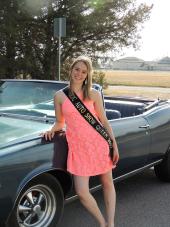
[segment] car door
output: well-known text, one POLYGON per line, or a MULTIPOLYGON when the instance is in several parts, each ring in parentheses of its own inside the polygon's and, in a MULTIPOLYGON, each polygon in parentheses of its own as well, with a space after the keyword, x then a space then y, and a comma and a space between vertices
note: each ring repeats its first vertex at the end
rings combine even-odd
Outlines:
POLYGON ((151 134, 151 146, 150 153, 148 159, 148 163, 151 163, 159 160, 163 158, 165 153, 166 153, 170 145, 170 107, 168 103, 164 103, 164 105, 158 106, 148 111, 144 114, 144 116, 148 122, 150 126, 151 134))
POLYGON ((120 157, 120 159, 116 169, 113 172, 115 176, 118 176, 134 170, 140 168, 144 166, 147 160, 149 154, 150 144, 150 129, 148 123, 142 116, 143 115, 140 115, 136 116, 124 118, 123 118, 111 121, 110 122, 117 141, 120 157))
MULTIPOLYGON (((118 163, 116 168, 113 171, 113 178, 115 178, 142 167, 145 165, 148 158, 150 147, 151 140, 150 137, 150 130, 149 126, 147 122, 142 116, 143 115, 139 115, 137 116, 123 118, 112 120, 110 122, 110 126, 111 124, 117 142, 120 156, 120 159, 118 163)), ((92 177, 90 180, 90 187, 95 189, 97 187, 96 186, 100 185, 100 181, 99 177, 92 177)))

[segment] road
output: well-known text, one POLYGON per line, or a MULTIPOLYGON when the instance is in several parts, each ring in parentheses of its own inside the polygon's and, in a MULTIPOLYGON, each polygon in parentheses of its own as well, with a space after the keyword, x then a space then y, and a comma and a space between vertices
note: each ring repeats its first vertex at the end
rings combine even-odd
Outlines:
MULTIPOLYGON (((158 180, 157 179, 152 168, 144 172, 123 181, 119 182, 115 184, 117 195, 117 201, 115 223, 115 227, 166 227, 170 226, 170 217, 169 213, 170 209, 170 183, 163 183, 158 180)), ((64 213, 62 219, 60 223, 57 227, 98 227, 95 221, 89 214, 82 206, 78 200, 66 205, 64 213)), ((95 197, 103 213, 104 211, 104 204, 101 190, 94 193, 94 197, 95 197)))

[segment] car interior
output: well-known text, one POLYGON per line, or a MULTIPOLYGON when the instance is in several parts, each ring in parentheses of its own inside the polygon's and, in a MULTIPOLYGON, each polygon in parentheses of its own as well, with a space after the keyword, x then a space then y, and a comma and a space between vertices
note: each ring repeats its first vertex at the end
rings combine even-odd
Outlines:
POLYGON ((108 119, 108 120, 120 118, 133 116, 138 115, 144 112, 146 104, 138 102, 129 101, 115 100, 105 100, 105 103, 106 115, 108 119))

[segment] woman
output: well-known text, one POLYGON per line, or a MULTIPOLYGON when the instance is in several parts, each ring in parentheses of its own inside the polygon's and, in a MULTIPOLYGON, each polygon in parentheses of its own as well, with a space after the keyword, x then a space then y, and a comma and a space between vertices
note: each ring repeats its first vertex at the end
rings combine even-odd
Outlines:
POLYGON ((107 131, 113 142, 114 155, 112 161, 109 155, 109 147, 107 142, 81 115, 61 89, 56 93, 54 98, 56 122, 49 132, 48 131, 43 134, 46 139, 51 139, 56 131, 62 130, 66 123, 66 135, 69 148, 67 162, 67 170, 73 174, 74 183, 76 192, 85 208, 94 216, 100 225, 100 227, 114 227, 114 216, 115 212, 116 196, 112 178, 112 170, 116 165, 119 159, 118 149, 112 129, 106 117, 105 111, 103 107, 103 103, 101 95, 99 92, 92 88, 92 64, 90 58, 83 56, 79 56, 73 63, 70 68, 70 83, 69 87, 71 91, 75 93, 81 100, 88 109, 100 122, 107 131), (106 221, 99 208, 95 200, 89 191, 89 177, 95 175, 100 175, 101 182, 103 187, 105 206, 106 204, 107 221, 106 221))

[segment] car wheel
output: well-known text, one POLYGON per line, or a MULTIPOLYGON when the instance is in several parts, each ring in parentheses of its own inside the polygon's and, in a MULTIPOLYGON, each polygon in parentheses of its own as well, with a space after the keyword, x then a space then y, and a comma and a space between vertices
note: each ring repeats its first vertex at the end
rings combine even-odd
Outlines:
POLYGON ((64 202, 64 198, 62 189, 58 181, 54 177, 49 174, 43 174, 30 182, 26 186, 22 191, 15 205, 15 207, 9 219, 8 226, 19 227, 55 227, 61 216, 63 211, 64 202))
POLYGON ((169 148, 162 161, 160 164, 154 166, 155 173, 158 178, 158 179, 162 180, 160 181, 170 182, 170 148, 169 148))

